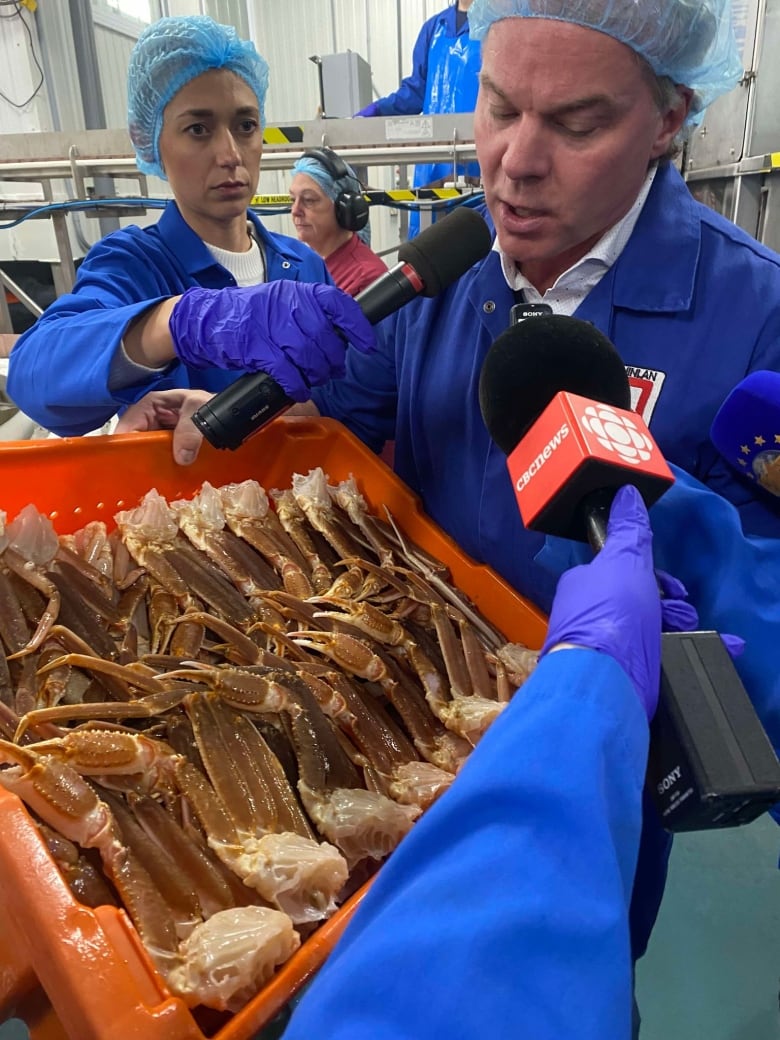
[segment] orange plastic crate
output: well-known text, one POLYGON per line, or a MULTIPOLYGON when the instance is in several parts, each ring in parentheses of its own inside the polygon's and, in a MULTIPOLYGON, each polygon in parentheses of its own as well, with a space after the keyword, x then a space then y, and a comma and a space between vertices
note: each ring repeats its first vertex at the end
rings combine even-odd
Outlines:
MULTIPOLYGON (((321 966, 363 895, 364 887, 310 937, 255 998, 234 1016, 189 1010, 180 999, 172 997, 152 964, 125 912, 112 907, 86 908, 74 900, 21 801, 0 788, 0 892, 4 893, 0 922, 0 1021, 13 1013, 26 1022, 34 1040, 136 1040, 246 1040, 269 1022, 321 966)), ((418 500, 371 451, 333 420, 281 417, 235 452, 219 452, 205 443, 194 465, 183 469, 173 462, 169 432, 0 444, 0 506, 11 518, 29 502, 50 516, 59 534, 74 532, 90 520, 104 520, 110 528, 116 511, 134 506, 152 486, 169 499, 193 496, 205 479, 216 485, 255 477, 265 488, 290 486, 292 475, 321 466, 333 483, 353 475, 374 512, 385 504, 408 537, 449 565, 454 582, 509 639, 540 647, 545 631, 545 617, 488 568, 474 564, 422 511, 418 500)))

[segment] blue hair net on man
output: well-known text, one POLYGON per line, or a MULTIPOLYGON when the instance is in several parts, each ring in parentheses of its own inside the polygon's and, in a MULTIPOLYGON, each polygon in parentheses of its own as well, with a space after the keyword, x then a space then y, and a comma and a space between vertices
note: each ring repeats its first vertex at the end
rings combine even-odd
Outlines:
POLYGON ((670 78, 674 83, 695 90, 695 95, 687 121, 690 125, 698 123, 704 110, 715 98, 735 87, 743 72, 732 25, 730 0, 476 0, 468 12, 472 38, 483 39, 493 22, 510 17, 533 17, 569 22, 602 32, 629 46, 646 61, 657 76, 670 78))
MULTIPOLYGON (((345 162, 348 176, 336 179, 325 166, 315 158, 310 156, 303 156, 295 162, 292 168, 292 174, 301 173, 311 177, 331 200, 335 201, 341 191, 362 193, 364 189, 351 166, 345 162)), ((358 237, 367 244, 370 244, 370 229, 367 223, 362 230, 357 232, 358 237)))
POLYGON ((140 172, 166 179, 159 153, 159 139, 165 107, 189 81, 212 69, 227 69, 243 79, 256 95, 262 124, 264 125, 264 104, 269 78, 268 64, 251 42, 241 40, 233 27, 220 24, 205 16, 163 18, 151 24, 141 33, 130 57, 128 73, 128 125, 140 172))

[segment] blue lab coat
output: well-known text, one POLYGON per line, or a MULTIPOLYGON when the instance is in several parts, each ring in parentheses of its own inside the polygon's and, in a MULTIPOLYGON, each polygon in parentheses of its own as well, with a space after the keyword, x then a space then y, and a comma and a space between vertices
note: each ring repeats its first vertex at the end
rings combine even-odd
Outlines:
MULTIPOLYGON (((44 427, 63 437, 83 434, 99 427, 116 413, 151 390, 187 387, 219 392, 243 373, 215 369, 199 370, 177 363, 131 387, 112 393, 108 385, 112 361, 128 324, 151 306, 195 286, 217 289, 236 285, 234 277, 215 260, 199 236, 184 222, 174 201, 170 202, 155 225, 142 229, 134 225, 112 233, 94 245, 80 267, 73 292, 58 298, 16 344, 9 359, 7 393, 22 411, 44 427)), ((268 280, 285 279, 309 282, 332 282, 322 259, 307 246, 287 236, 271 233, 251 211, 248 215, 264 254, 268 280)))
POLYGON ((477 1040, 516 1037, 531 1040, 628 1040, 631 1034, 632 973, 627 916, 639 838, 642 788, 647 756, 648 727, 641 704, 625 673, 611 657, 589 650, 569 650, 547 656, 473 752, 450 790, 426 812, 381 870, 335 950, 294 1013, 283 1040, 369 1038, 373 1040, 477 1040))

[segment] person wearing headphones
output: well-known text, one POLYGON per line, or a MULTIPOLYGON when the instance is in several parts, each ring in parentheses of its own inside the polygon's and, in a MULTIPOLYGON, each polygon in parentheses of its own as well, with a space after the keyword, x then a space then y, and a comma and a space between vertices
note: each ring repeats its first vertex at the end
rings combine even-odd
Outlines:
POLYGON ((353 169, 329 147, 307 149, 292 168, 293 176, 290 187, 292 206, 291 214, 298 238, 312 248, 324 261, 335 284, 353 297, 387 271, 386 265, 369 246, 370 237, 368 204, 363 196, 363 188, 353 169))

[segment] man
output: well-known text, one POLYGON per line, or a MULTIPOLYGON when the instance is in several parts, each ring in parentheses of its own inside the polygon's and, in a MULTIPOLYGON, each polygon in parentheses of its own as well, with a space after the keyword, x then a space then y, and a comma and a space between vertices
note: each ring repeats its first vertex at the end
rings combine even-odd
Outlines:
MULTIPOLYGON (((726 3, 718 0, 690 5, 671 0, 660 15, 656 4, 567 4, 567 0, 476 0, 469 11, 472 35, 483 40, 481 87, 475 115, 475 135, 489 213, 497 231, 493 253, 437 298, 413 302, 379 327, 376 356, 347 355, 347 376, 312 395, 321 413, 340 419, 374 449, 395 438, 395 470, 421 497, 425 510, 472 556, 493 566, 519 591, 547 610, 556 580, 534 560, 544 540, 521 526, 503 454, 491 442, 479 416, 478 391, 480 369, 491 343, 506 328, 517 294, 595 323, 616 345, 629 369, 636 402, 665 457, 735 504, 746 534, 780 535, 779 510, 733 476, 708 440, 711 421, 729 390, 751 369, 780 369, 780 259, 727 221, 694 201, 668 157, 678 136, 714 97, 734 86, 741 73, 726 3)), ((633 944, 635 957, 643 953, 660 899, 668 841, 657 824, 646 826, 634 897, 633 944)))
MULTIPOLYGON (((413 52, 411 74, 403 80, 397 91, 373 102, 355 115, 362 117, 423 114, 442 114, 474 111, 477 95, 480 64, 480 44, 469 35, 468 11, 473 0, 457 0, 425 22, 418 35, 413 52)), ((453 177, 452 162, 417 164, 413 180, 414 187, 439 187, 453 177)), ((479 184, 479 165, 474 162, 458 166, 457 173, 466 175, 471 184, 479 184)), ((413 213, 410 217, 409 238, 419 232, 419 214, 413 213)))

